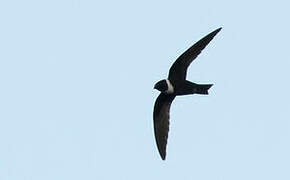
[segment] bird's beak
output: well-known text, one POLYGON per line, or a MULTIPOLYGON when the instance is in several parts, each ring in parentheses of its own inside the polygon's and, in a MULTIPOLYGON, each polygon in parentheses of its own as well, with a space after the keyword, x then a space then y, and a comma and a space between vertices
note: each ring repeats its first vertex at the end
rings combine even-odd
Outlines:
POLYGON ((155 84, 153 89, 157 89, 155 84))

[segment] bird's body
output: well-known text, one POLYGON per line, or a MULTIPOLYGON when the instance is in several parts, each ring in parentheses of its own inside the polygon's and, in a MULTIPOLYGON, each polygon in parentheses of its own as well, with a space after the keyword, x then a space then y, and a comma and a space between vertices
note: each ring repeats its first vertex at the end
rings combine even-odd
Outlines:
POLYGON ((192 46, 179 57, 170 68, 168 78, 160 81, 155 84, 154 88, 161 92, 156 101, 154 107, 153 117, 154 121, 154 127, 155 137, 158 149, 162 159, 165 160, 166 154, 166 149, 169 127, 169 116, 170 106, 175 97, 177 96, 193 94, 208 94, 208 90, 213 84, 197 84, 186 80, 187 69, 190 64, 207 45, 221 29, 221 27, 206 36, 200 40, 192 46))

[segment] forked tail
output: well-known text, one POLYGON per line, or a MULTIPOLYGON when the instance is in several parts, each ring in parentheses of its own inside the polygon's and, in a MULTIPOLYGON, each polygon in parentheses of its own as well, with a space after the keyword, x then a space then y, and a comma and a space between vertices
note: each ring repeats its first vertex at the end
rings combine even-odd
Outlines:
POLYGON ((208 94, 208 90, 210 89, 213 84, 196 84, 195 93, 200 94, 208 94))
POLYGON ((176 95, 180 95, 197 94, 204 94, 204 95, 208 94, 208 91, 213 84, 197 84, 186 80, 186 81, 183 82, 185 83, 180 86, 183 88, 178 88, 174 89, 174 90, 176 94, 176 95))

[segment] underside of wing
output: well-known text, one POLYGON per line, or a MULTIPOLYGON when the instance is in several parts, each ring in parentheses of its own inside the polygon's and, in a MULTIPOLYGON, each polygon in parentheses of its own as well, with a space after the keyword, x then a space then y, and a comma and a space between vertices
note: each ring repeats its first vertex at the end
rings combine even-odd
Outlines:
POLYGON ((192 46, 187 50, 180 56, 178 58, 171 67, 169 73, 169 80, 173 81, 180 80, 185 80, 186 76, 186 72, 188 67, 191 63, 201 52, 209 43, 221 29, 222 28, 219 28, 217 29, 206 36, 200 40, 192 46))
POLYGON ((154 122, 154 128, 155 138, 159 153, 162 159, 165 160, 166 154, 166 148, 168 135, 169 127, 169 113, 171 104, 175 97, 175 95, 172 95, 161 93, 160 94, 156 100, 154 108, 153 116, 154 122))

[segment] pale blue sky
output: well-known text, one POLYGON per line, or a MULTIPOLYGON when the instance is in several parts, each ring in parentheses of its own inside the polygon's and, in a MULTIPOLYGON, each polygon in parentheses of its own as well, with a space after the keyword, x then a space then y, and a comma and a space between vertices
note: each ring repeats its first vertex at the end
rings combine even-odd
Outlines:
POLYGON ((274 180, 290 180, 290 100, 289 69, 290 65, 289 50, 290 14, 288 1, 254 1, 250 0, 236 1, 184 1, 131 1, 55 0, 45 1, 29 0, 23 1, 17 0, 7 1, 1 0, 0 6, 0 180, 77 180, 81 179, 92 180, 110 179, 133 180, 163 179, 206 180, 274 180), (179 55, 195 42, 218 27, 224 28, 189 68, 187 79, 199 83, 214 83, 209 96, 189 96, 176 98, 171 108, 171 119, 166 161, 162 161, 157 150, 153 134, 152 109, 158 93, 153 87, 156 81, 165 78, 171 65, 179 55))

